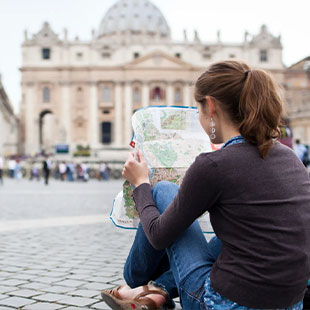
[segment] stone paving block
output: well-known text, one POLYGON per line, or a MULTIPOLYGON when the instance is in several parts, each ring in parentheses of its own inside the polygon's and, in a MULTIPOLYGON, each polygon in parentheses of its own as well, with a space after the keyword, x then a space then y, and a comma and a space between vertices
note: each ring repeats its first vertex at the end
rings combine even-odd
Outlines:
POLYGON ((36 275, 40 275, 42 273, 46 272, 46 271, 42 269, 43 270, 34 269, 36 270, 30 269, 26 269, 28 270, 23 270, 22 273, 27 274, 36 275))
POLYGON ((8 277, 12 276, 12 273, 4 271, 0 271, 0 277, 5 277, 10 278, 8 277))
POLYGON ((3 299, 10 297, 9 296, 5 294, 0 294, 0 300, 3 299))
MULTIPOLYGON (((60 309, 61 310, 80 310, 91 309, 89 307, 85 308, 76 307, 68 306, 70 307, 66 306, 65 307, 60 309)), ((111 310, 111 309, 112 308, 108 309, 111 310)))
POLYGON ((9 306, 19 308, 28 305, 32 304, 36 301, 33 300, 20 297, 11 297, 4 299, 0 300, 0 305, 3 306, 9 306))
POLYGON ((80 280, 84 280, 90 277, 89 276, 88 274, 71 274, 66 277, 67 279, 80 280))
POLYGON ((41 291, 51 293, 56 293, 65 294, 76 289, 75 287, 64 286, 60 286, 52 285, 54 286, 49 286, 41 289, 41 291))
MULTIPOLYGON (((91 276, 87 278, 86 277, 85 281, 90 282, 104 283, 107 282, 107 279, 103 277, 99 276, 101 277, 97 276, 91 276)), ((119 275, 118 278, 119 280, 119 275)))
POLYGON ((47 287, 47 284, 41 283, 31 282, 20 286, 20 288, 24 288, 36 290, 39 290, 47 287))
POLYGON ((102 277, 106 278, 113 277, 120 272, 112 272, 109 270, 104 270, 106 271, 97 272, 96 275, 102 277))
POLYGON ((60 294, 46 293, 48 294, 44 294, 37 296, 35 296, 34 299, 41 301, 51 302, 55 302, 65 298, 66 296, 67 295, 60 294))
POLYGON ((121 279, 118 280, 109 282, 109 284, 116 286, 126 285, 124 284, 126 284, 125 280, 121 279))
POLYGON ((10 266, 5 269, 5 270, 9 272, 19 272, 23 270, 23 268, 19 267, 10 266))
MULTIPOLYGON (((64 309, 63 306, 63 305, 56 304, 43 302, 39 302, 28 306, 23 307, 23 310, 53 310, 64 309)), ((1 310, 1 307, 0 309, 1 310)))
POLYGON ((29 282, 21 280, 9 279, 7 280, 3 281, 2 280, 1 285, 14 286, 14 287, 17 286, 24 284, 30 283, 29 282))
POLYGON ((85 284, 85 281, 71 280, 61 280, 63 281, 55 282, 56 285, 67 286, 73 287, 77 287, 81 286, 85 284))
POLYGON ((91 273, 89 269, 75 269, 74 272, 74 274, 84 274, 89 275, 91 273))
POLYGON ((94 290, 87 290, 79 289, 81 290, 77 290, 69 292, 69 295, 76 296, 92 298, 100 298, 100 291, 94 290))
POLYGON ((63 277, 59 278, 55 277, 47 277, 41 276, 39 277, 33 278, 32 280, 37 282, 49 284, 56 283, 56 282, 64 280, 64 278, 63 277))
POLYGON ((114 287, 116 286, 112 284, 102 283, 88 283, 79 288, 82 289, 87 289, 94 290, 98 290, 99 292, 104 289, 109 289, 114 287))
MULTIPOLYGON (((56 266, 53 270, 57 272, 59 272, 70 273, 72 269, 71 267, 67 268, 69 267, 63 267, 56 266)), ((61 266, 61 264, 59 265, 61 266)))
POLYGON ((50 272, 46 272, 39 275, 41 276, 46 277, 48 277, 64 278, 69 275, 69 273, 53 271, 48 271, 50 272))
POLYGON ((101 302, 97 303, 91 306, 91 309, 108 310, 111 310, 111 308, 104 302, 101 302))
POLYGON ((11 310, 15 308, 8 307, 4 307, 0 306, 0 310, 11 310))
POLYGON ((0 293, 2 294, 10 292, 16 290, 16 287, 2 286, 0 286, 0 293))
POLYGON ((23 280, 28 280, 33 279, 38 275, 28 274, 17 273, 17 274, 11 276, 12 279, 23 280))
POLYGON ((27 298, 42 294, 42 293, 36 290, 20 289, 22 290, 18 290, 7 293, 11 296, 16 296, 23 297, 27 298))
POLYGON ((58 301, 58 303, 64 304, 81 307, 89 306, 95 303, 96 301, 92 300, 94 299, 79 297, 67 297, 63 299, 58 301))

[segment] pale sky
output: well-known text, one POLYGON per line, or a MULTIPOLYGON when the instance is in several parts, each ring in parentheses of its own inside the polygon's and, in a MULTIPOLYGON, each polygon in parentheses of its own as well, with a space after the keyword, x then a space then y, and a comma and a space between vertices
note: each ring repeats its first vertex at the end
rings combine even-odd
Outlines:
MULTIPOLYGON (((195 29, 199 32, 202 42, 215 42, 217 30, 221 30, 222 42, 242 42, 246 30, 252 34, 258 33, 261 25, 266 24, 270 31, 277 36, 281 34, 283 47, 283 63, 288 66, 310 55, 310 0, 191 0, 151 0, 165 16, 172 31, 172 38, 181 40, 183 36, 183 29, 186 29, 190 39, 195 29)), ((10 99, 15 108, 18 108, 21 96, 20 84, 21 46, 24 36, 24 30, 27 29, 29 36, 39 31, 44 21, 48 21, 56 33, 63 37, 63 29, 67 28, 71 39, 77 36, 84 40, 90 40, 92 28, 97 30, 105 13, 117 0, 0 0, 0 72, 2 76, 2 81, 10 99)))

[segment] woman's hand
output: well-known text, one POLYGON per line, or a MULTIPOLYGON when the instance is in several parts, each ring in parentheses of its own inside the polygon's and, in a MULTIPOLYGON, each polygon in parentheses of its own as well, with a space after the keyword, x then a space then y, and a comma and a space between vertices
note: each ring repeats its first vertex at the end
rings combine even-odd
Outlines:
POLYGON ((123 177, 133 185, 136 187, 144 183, 150 183, 149 180, 149 171, 147 163, 145 160, 144 156, 140 150, 139 150, 137 154, 137 159, 135 159, 134 153, 130 153, 126 162, 123 169, 122 173, 123 177))

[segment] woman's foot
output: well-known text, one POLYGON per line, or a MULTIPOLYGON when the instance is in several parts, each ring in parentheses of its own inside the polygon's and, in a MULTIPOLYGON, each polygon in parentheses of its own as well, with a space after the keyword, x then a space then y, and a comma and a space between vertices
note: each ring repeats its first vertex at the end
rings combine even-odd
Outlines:
POLYGON ((161 308, 168 298, 167 293, 162 289, 158 287, 151 285, 147 285, 132 289, 128 286, 123 286, 116 288, 112 290, 103 290, 101 293, 102 298, 112 309, 119 310, 153 310, 161 308))
MULTIPOLYGON (((134 299, 142 293, 146 291, 146 290, 153 291, 164 291, 160 288, 156 287, 153 285, 148 285, 142 286, 132 289, 127 285, 122 287, 118 291, 119 295, 124 299, 134 299)), ((166 302, 167 298, 162 295, 158 294, 151 294, 143 296, 150 298, 156 305, 159 308, 166 302)))

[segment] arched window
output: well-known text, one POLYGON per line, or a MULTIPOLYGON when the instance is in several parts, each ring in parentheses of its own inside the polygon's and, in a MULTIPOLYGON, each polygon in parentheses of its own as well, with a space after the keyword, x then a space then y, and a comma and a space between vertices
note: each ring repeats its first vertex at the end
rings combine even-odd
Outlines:
POLYGON ((43 103, 49 103, 50 101, 50 89, 48 87, 44 87, 43 90, 43 103))
POLYGON ((110 87, 106 86, 103 88, 102 95, 102 102, 111 102, 111 92, 110 87))
POLYGON ((137 86, 135 89, 134 87, 133 96, 133 102, 136 103, 140 103, 141 99, 140 92, 140 90, 137 86))
POLYGON ((159 101, 164 100, 164 91, 159 87, 155 87, 152 91, 151 95, 151 99, 155 101, 159 101))
POLYGON ((112 137, 111 122, 102 122, 101 125, 101 142, 104 144, 110 144, 112 140, 112 137))
POLYGON ((182 101, 182 95, 181 90, 180 88, 176 88, 175 91, 175 103, 181 103, 182 101))

